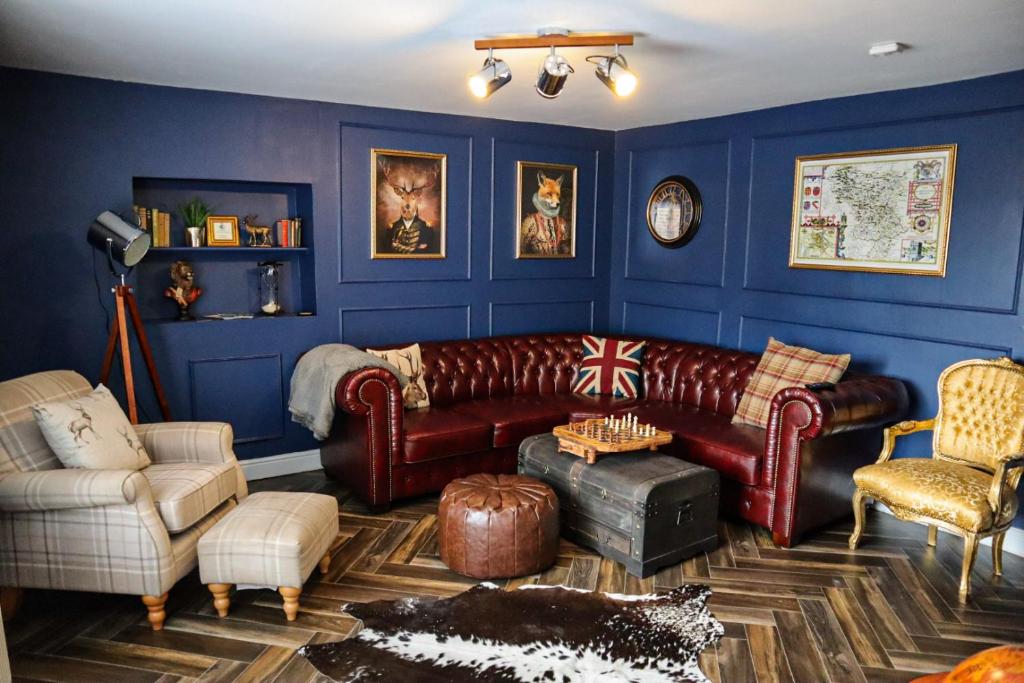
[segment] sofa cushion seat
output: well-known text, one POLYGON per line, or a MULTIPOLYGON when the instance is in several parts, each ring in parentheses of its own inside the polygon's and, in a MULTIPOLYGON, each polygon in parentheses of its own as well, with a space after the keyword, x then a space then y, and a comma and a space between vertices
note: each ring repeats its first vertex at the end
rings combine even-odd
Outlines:
POLYGON ((491 448, 492 426, 488 423, 448 409, 430 407, 413 410, 407 410, 404 414, 404 437, 403 460, 408 463, 419 463, 489 450, 491 448))
POLYGON ((640 423, 651 423, 657 428, 672 431, 675 437, 672 447, 676 455, 688 461, 717 470, 722 476, 746 485, 757 486, 761 484, 761 471, 765 439, 765 430, 753 426, 732 424, 729 417, 683 404, 655 401, 643 401, 631 410, 618 412, 631 412, 638 415, 640 423))
POLYGON ((193 462, 154 464, 141 471, 149 482, 156 508, 169 533, 173 534, 189 529, 229 498, 235 495, 238 484, 234 461, 226 463, 206 464, 193 462))
POLYGON ((451 406, 452 410, 488 423, 494 427, 493 444, 495 448, 511 446, 518 447, 520 442, 526 437, 550 431, 556 426, 567 423, 568 413, 557 400, 553 400, 554 396, 519 395, 517 396, 500 396, 482 400, 458 403, 451 406))

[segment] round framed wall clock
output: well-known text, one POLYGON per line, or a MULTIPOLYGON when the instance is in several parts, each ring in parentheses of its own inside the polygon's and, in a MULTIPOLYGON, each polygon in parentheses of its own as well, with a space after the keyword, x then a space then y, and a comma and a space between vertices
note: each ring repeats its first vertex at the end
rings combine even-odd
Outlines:
POLYGON ((702 216, 702 200, 696 185, 684 176, 670 176, 659 182, 652 191, 647 204, 646 216, 648 229, 656 241, 663 246, 670 248, 678 248, 688 243, 696 234, 702 216))

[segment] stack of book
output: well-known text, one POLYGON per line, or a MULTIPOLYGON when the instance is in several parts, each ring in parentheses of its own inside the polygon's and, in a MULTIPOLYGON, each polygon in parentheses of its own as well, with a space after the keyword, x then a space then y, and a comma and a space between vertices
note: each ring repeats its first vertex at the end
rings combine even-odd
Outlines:
POLYGON ((151 246, 155 248, 162 247, 170 247, 170 214, 161 210, 132 205, 140 228, 151 233, 151 246))
POLYGON ((302 243, 301 234, 301 218, 294 218, 290 219, 282 219, 275 222, 275 236, 278 247, 301 247, 302 243))

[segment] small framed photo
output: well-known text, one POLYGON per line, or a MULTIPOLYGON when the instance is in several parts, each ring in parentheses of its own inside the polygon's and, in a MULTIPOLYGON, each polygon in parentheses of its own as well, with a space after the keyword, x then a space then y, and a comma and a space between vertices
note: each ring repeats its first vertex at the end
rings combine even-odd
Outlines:
POLYGON ((240 236, 237 216, 209 216, 206 221, 207 241, 207 246, 240 246, 240 236))
POLYGON ((381 149, 373 148, 371 152, 371 259, 442 259, 446 257, 446 154, 381 149))
POLYGON ((567 165, 517 161, 516 213, 516 259, 553 258, 569 259, 575 258, 576 244, 576 220, 577 166, 567 165))

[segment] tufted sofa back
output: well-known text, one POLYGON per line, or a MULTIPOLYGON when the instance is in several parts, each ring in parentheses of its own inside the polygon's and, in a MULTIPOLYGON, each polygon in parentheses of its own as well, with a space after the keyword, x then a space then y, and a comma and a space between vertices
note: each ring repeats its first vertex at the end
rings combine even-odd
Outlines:
POLYGON ((571 392, 571 388, 580 364, 583 353, 581 334, 556 334, 528 335, 502 338, 501 340, 507 347, 511 358, 513 375, 513 390, 515 394, 538 395, 545 395, 571 392))
POLYGON ((478 339, 420 343, 425 381, 431 405, 442 406, 461 401, 486 398, 513 393, 512 382, 513 372, 511 360, 506 344, 497 338, 482 338, 478 339))
MULTIPOLYGON (((443 406, 457 402, 503 395, 545 395, 570 392, 582 358, 583 350, 580 333, 559 333, 486 338, 438 342, 421 342, 425 381, 432 405, 443 406)), ((642 371, 645 398, 691 405, 729 417, 734 414, 740 398, 759 360, 757 354, 674 340, 647 339, 642 371)))
POLYGON ((650 339, 646 345, 642 371, 645 397, 650 400, 668 401, 690 405, 729 417, 734 414, 742 394, 760 358, 757 354, 679 341, 650 339))

